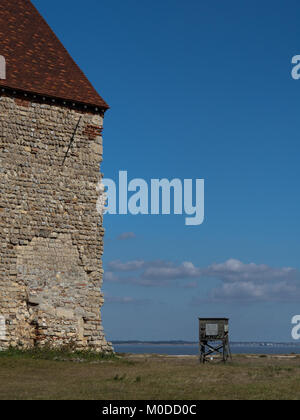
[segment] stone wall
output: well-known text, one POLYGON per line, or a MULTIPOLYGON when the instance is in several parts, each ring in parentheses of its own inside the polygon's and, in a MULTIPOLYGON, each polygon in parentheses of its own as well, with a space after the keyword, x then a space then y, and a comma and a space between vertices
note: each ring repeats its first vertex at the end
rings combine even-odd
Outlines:
POLYGON ((80 349, 92 348, 101 351, 111 351, 111 344, 106 342, 103 332, 100 310, 104 300, 100 291, 103 273, 101 258, 103 251, 103 235, 102 218, 96 211, 97 194, 96 187, 101 178, 99 167, 102 157, 102 131, 103 117, 99 114, 91 114, 61 106, 16 98, 2 93, 0 98, 0 314, 2 329, 0 336, 0 348, 11 346, 31 347, 37 345, 63 346, 68 345, 80 349), (67 150, 77 125, 78 127, 73 144, 67 156, 67 150), (3 331, 3 322, 5 326, 5 335, 3 331))

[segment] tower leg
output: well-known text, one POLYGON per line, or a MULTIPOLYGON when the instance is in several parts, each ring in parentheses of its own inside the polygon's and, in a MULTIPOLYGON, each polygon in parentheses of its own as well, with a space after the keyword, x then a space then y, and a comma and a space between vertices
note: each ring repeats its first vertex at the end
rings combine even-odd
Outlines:
POLYGON ((201 364, 204 364, 205 362, 205 344, 202 342, 200 342, 200 356, 199 360, 201 364))

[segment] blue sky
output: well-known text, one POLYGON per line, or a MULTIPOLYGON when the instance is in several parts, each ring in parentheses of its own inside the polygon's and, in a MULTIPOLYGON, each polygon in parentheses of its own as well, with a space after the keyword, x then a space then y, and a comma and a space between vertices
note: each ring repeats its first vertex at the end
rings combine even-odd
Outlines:
POLYGON ((144 2, 133 0, 104 2, 100 0, 53 0, 49 2, 34 0, 35 4, 99 92, 111 106, 105 117, 103 171, 106 178, 117 179, 119 170, 127 170, 129 178, 142 178, 149 182, 153 178, 205 178, 205 224, 194 227, 185 227, 184 216, 105 216, 106 236, 104 262, 106 273, 103 289, 107 297, 102 313, 108 339, 188 339, 197 339, 197 316, 228 316, 231 320, 231 337, 235 340, 258 340, 291 341, 291 318, 300 312, 299 244, 300 240, 299 160, 300 82, 291 78, 291 58, 300 52, 300 4, 296 1, 183 1, 171 0, 144 2))

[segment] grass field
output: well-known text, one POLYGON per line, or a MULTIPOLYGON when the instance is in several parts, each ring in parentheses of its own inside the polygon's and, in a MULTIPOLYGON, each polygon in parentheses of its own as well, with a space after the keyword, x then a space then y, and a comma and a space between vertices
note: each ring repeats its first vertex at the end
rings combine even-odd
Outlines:
POLYGON ((63 354, 53 352, 27 353, 11 351, 0 353, 0 400, 14 400, 18 399, 71 400, 135 400, 144 399, 148 400, 221 399, 300 399, 300 356, 234 356, 233 361, 225 365, 221 363, 212 363, 205 365, 199 365, 197 358, 192 356, 180 356, 124 355, 113 357, 100 358, 92 354, 63 354))

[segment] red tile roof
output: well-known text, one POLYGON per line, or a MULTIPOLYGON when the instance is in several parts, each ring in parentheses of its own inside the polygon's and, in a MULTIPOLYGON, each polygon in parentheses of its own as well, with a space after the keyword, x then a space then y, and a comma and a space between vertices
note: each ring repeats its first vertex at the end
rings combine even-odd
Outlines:
POLYGON ((0 80, 0 87, 2 86, 46 96, 63 99, 107 109, 108 105, 99 95, 63 46, 49 26, 29 0, 1 0, 0 5, 0 54, 6 58, 6 80, 0 80))

